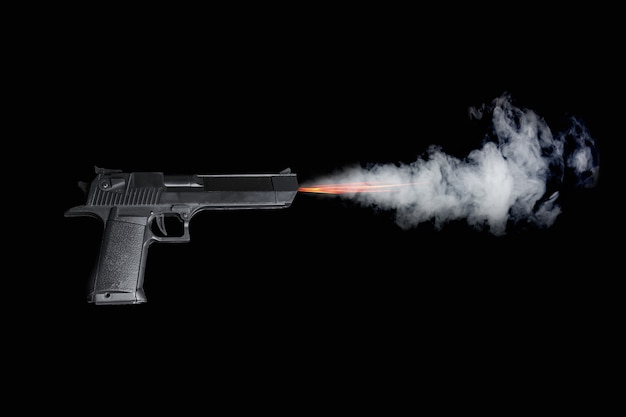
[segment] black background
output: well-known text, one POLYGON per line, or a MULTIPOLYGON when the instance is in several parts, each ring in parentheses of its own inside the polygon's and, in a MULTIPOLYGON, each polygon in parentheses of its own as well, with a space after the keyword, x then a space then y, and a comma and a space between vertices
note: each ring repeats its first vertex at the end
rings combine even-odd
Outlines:
POLYGON ((611 303, 604 302, 615 273, 610 270, 611 237, 621 218, 614 206, 615 192, 608 186, 616 170, 617 112, 611 101, 618 85, 614 34, 607 24, 592 32, 593 16, 584 13, 547 15, 541 10, 502 13, 436 12, 358 10, 274 10, 121 13, 105 18, 96 12, 54 27, 54 36, 39 38, 43 70, 39 74, 44 150, 52 152, 51 170, 55 175, 56 220, 62 240, 52 243, 54 256, 43 294, 49 326, 79 340, 76 353, 100 346, 89 367, 158 363, 170 371, 197 366, 226 370, 218 377, 233 384, 233 373, 263 380, 267 374, 279 374, 286 380, 339 368, 354 376, 385 367, 430 370, 435 382, 449 371, 472 376, 488 365, 521 369, 547 359, 561 373, 574 372, 568 366, 583 342, 607 340, 606 324, 612 315, 611 303), (299 194, 288 210, 248 212, 203 212, 191 221, 191 243, 151 245, 145 277, 146 304, 133 306, 97 306, 86 303, 85 286, 97 253, 103 227, 92 218, 63 218, 63 211, 85 202, 76 182, 92 180, 94 166, 134 171, 161 171, 169 174, 271 172, 290 167, 302 183, 351 164, 412 162, 431 144, 441 145, 446 153, 462 157, 479 145, 487 126, 469 119, 468 108, 489 102, 507 91, 518 106, 534 109, 557 132, 573 115, 585 122, 600 152, 601 175, 597 188, 563 193, 563 211, 552 228, 495 237, 458 223, 437 232, 427 225, 406 232, 398 228, 391 217, 334 197, 299 194), (142 362, 149 351, 163 358, 142 362), (175 346, 175 361, 165 346, 175 346))

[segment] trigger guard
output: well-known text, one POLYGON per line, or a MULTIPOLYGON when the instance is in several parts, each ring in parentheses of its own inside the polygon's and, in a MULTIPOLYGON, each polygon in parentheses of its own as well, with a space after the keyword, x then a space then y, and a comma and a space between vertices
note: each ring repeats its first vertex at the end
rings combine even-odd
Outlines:
POLYGON ((188 232, 189 220, 188 216, 184 216, 183 214, 174 212, 160 212, 162 213, 155 214, 151 222, 157 226, 152 228, 153 239, 162 241, 163 239, 167 239, 169 241, 185 241, 189 239, 188 232), (168 224, 166 217, 178 220, 178 225, 168 224))

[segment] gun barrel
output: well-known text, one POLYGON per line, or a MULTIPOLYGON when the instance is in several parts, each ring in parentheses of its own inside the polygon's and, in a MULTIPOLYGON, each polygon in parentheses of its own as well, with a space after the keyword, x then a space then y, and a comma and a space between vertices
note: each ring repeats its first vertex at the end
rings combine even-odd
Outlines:
POLYGON ((286 170, 278 174, 263 173, 259 174, 209 174, 187 175, 164 175, 164 183, 165 187, 172 188, 180 187, 203 188, 207 191, 222 190, 226 189, 251 191, 276 190, 281 189, 284 191, 290 190, 295 191, 299 188, 292 188, 296 185, 297 175, 286 170))
POLYGON ((257 208, 288 207, 297 194, 299 187, 296 175, 286 170, 277 174, 211 174, 163 176, 163 183, 165 188, 161 190, 159 197, 159 204, 177 204, 186 203, 206 209, 235 208, 257 208))
POLYGON ((164 183, 165 187, 204 187, 203 181, 198 178, 198 175, 164 175, 164 183))

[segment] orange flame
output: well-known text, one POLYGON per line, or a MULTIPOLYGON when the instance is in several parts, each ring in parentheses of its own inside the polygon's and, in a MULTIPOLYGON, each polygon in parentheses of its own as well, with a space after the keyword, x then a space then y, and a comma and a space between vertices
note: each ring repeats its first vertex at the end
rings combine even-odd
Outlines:
POLYGON ((300 187, 298 191, 302 192, 311 193, 334 194, 357 193, 387 192, 417 183, 395 183, 373 182, 353 182, 351 183, 323 184, 305 187, 300 187))

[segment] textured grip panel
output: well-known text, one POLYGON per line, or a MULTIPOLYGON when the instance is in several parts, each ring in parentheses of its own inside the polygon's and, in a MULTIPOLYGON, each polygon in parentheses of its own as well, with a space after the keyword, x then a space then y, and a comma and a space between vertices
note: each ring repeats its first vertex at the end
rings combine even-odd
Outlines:
POLYGON ((151 242, 147 233, 147 219, 133 217, 130 221, 111 220, 107 222, 103 237, 98 264, 93 276, 90 291, 90 301, 99 304, 134 304, 146 301, 143 289, 143 278, 149 243, 151 242))

